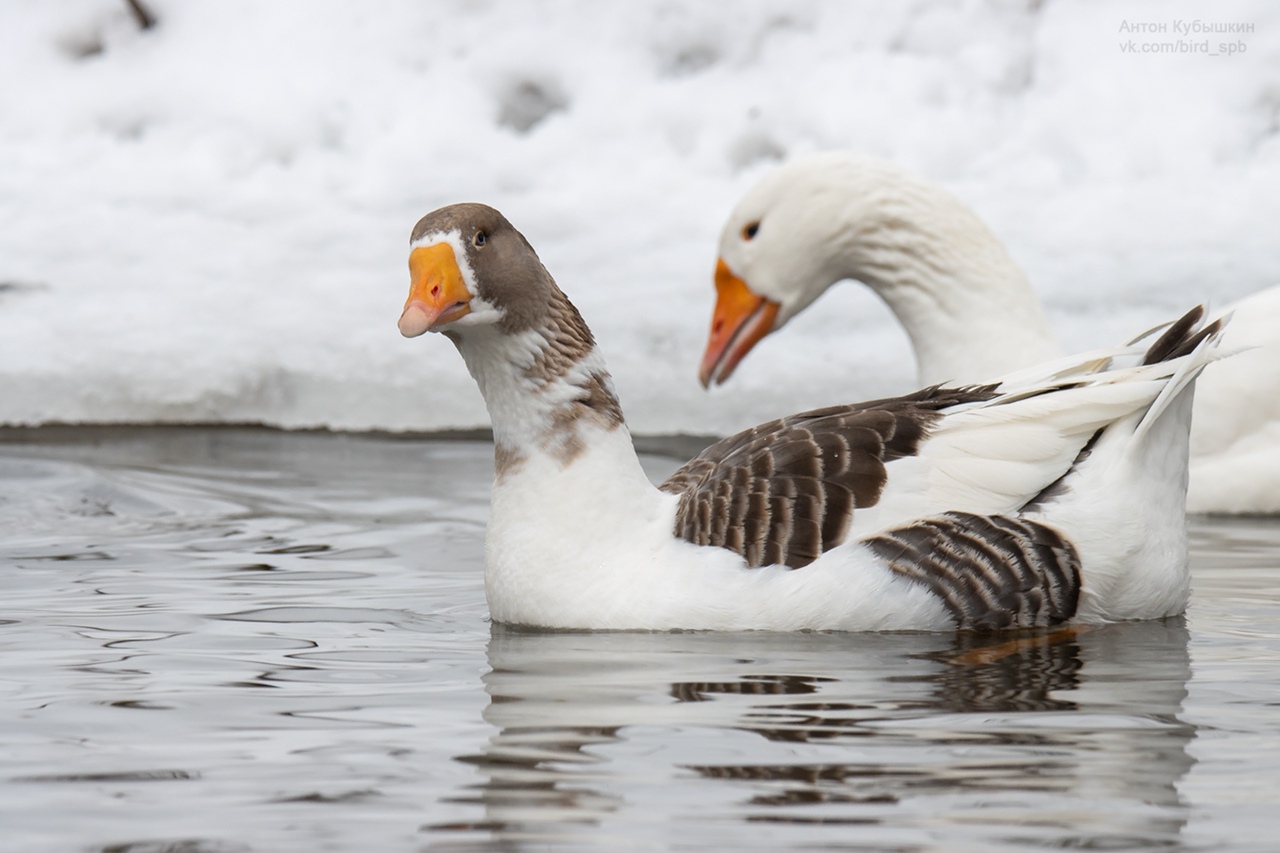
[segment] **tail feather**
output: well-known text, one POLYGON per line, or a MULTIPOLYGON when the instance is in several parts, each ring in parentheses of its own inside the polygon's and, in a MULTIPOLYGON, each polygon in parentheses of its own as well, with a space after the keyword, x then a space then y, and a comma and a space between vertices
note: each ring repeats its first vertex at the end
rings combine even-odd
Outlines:
POLYGON ((1220 317, 1211 323, 1201 326, 1206 310, 1204 305, 1198 305, 1168 326, 1166 330, 1148 350, 1144 358, 1143 364, 1153 364, 1174 359, 1192 352, 1206 339, 1221 332, 1225 324, 1226 318, 1220 317))
POLYGON ((1077 547, 1081 562, 1082 590, 1077 618, 1086 622, 1158 617, 1179 612, 1185 607, 1190 587, 1187 565, 1185 502, 1193 383, 1205 367, 1228 354, 1219 346, 1228 317, 1207 320, 1202 305, 1166 327, 1144 351, 1133 354, 1135 364, 1099 376, 1100 383, 1112 379, 1137 391, 1133 410, 1103 431, 1090 452, 1047 500, 1035 505, 1033 516, 1059 530, 1077 547))
POLYGON ((1226 315, 1204 324, 1205 307, 1200 304, 1170 326, 1147 351, 1143 361, 1144 366, 1169 362, 1185 358, 1184 362, 1169 379, 1159 394, 1146 411, 1134 432, 1133 441, 1141 441, 1168 406, 1192 382, 1196 379, 1206 366, 1224 355, 1217 349, 1230 315, 1226 315))

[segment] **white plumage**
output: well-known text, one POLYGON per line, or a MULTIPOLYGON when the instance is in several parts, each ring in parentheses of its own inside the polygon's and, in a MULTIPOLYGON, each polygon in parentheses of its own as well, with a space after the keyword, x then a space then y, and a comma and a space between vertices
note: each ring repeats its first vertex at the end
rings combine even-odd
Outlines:
MULTIPOLYGON (((841 279, 856 279, 868 285, 882 298, 905 327, 916 355, 920 383, 974 382, 1062 354, 1026 276, 999 241, 972 211, 949 193, 885 161, 852 153, 831 152, 798 159, 776 170, 746 194, 726 220, 719 246, 725 271, 776 308, 775 331, 841 279)), ((1190 512, 1280 513, 1280 286, 1275 286, 1227 307, 1235 316, 1225 345, 1243 354, 1209 368, 1199 386, 1191 443, 1190 512)), ((703 366, 704 382, 725 380, 752 342, 712 337, 703 366)))
POLYGON ((424 217, 415 230, 414 251, 434 251, 432 264, 411 257, 414 280, 400 325, 407 335, 439 330, 454 342, 484 393, 494 427, 497 469, 486 541, 486 590, 492 617, 499 622, 562 628, 623 629, 802 630, 954 629, 1152 618, 1181 612, 1188 597, 1183 499, 1192 380, 1215 356, 1217 325, 1198 331, 1198 311, 1183 319, 1152 348, 1124 346, 1021 371, 996 386, 926 391, 907 397, 795 416, 714 445, 657 488, 641 469, 604 365, 587 328, 518 232, 490 207, 457 204, 424 217), (840 503, 852 459, 869 486, 854 503, 840 503), (903 557, 923 535, 934 543, 917 563, 903 557), (766 550, 754 551, 737 535, 754 524, 766 550), (448 256, 464 252, 468 276, 448 256), (694 544, 707 537, 734 540, 735 544, 694 544), (820 534, 821 553, 797 550, 813 545, 820 534))

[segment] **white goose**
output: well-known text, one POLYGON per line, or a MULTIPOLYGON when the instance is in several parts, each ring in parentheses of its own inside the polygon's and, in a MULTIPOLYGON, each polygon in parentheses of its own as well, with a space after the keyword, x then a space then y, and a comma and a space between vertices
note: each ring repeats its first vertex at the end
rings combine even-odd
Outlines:
POLYGON ((1187 433, 1192 382, 1212 359, 1221 324, 1200 325, 1200 308, 1178 321, 1148 349, 1132 346, 1070 358, 1015 374, 994 385, 928 389, 900 398, 822 409, 768 423, 713 445, 655 488, 638 462, 609 374, 585 323, 524 239, 499 212, 481 204, 440 208, 417 223, 410 241, 411 290, 398 325, 406 337, 438 330, 455 344, 487 402, 495 439, 495 480, 486 543, 486 592, 493 620, 568 629, 986 629, 1161 617, 1183 610, 1188 594, 1184 511, 1187 433))
MULTIPOLYGON (((973 212, 948 192, 889 163, 859 154, 832 152, 797 159, 773 172, 747 193, 731 213, 721 234, 716 274, 717 302, 700 376, 704 385, 725 381, 746 353, 769 332, 779 329, 834 284, 847 278, 864 282, 884 300, 906 329, 916 353, 920 383, 974 382, 1062 354, 1027 278, 1001 243, 973 212)), ((1193 512, 1280 513, 1280 285, 1246 298, 1228 309, 1234 316, 1226 343, 1231 350, 1250 350, 1210 369, 1198 386, 1192 434, 1188 509, 1193 512)))

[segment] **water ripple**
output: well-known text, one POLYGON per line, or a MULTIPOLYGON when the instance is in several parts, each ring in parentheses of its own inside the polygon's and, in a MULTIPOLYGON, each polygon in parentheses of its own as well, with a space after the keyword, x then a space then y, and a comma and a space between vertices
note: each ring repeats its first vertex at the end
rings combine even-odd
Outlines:
MULTIPOLYGON (((1280 787, 1280 524, 1262 519, 1197 519, 1192 526, 1193 599, 1186 619, 1007 636, 529 632, 489 625, 483 590, 483 534, 493 462, 490 445, 240 430, 138 430, 37 444, 0 441, 0 748, 0 824, 12 849, 203 853, 297 849, 731 849, 1020 850, 1040 847, 1267 850, 1280 827, 1273 804, 1280 787)), ((651 456, 645 465, 659 477, 675 463, 651 456)))

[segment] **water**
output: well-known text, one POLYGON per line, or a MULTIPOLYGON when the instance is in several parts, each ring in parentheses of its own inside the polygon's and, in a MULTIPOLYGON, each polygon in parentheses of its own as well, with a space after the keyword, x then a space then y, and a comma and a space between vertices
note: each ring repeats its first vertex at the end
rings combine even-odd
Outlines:
MULTIPOLYGON (((236 430, 153 430, 8 433, 0 449, 0 847, 16 851, 613 850, 796 850, 1275 849, 1280 817, 1280 521, 1194 521, 1194 595, 1186 619, 1059 632, 1017 640, 922 634, 609 634, 520 632, 488 624, 481 580, 481 546, 491 464, 489 445, 236 430)), ((674 460, 652 455, 645 460, 655 478, 674 468, 674 460)))

